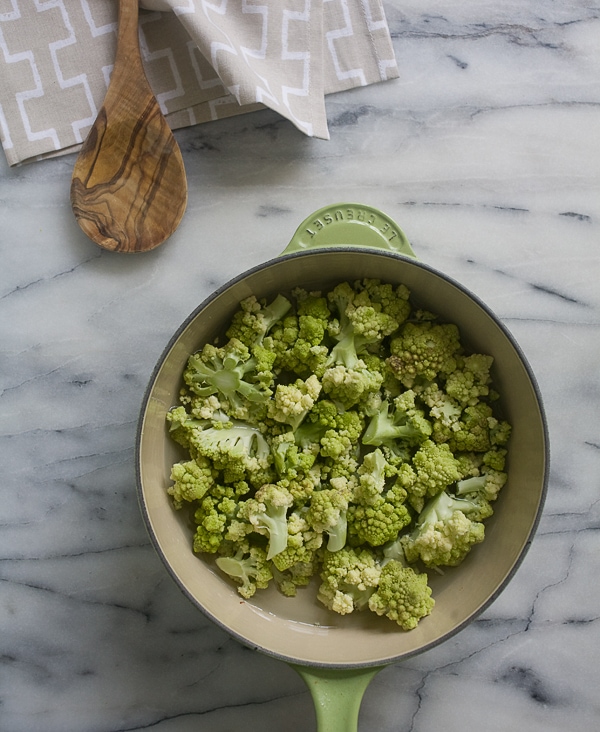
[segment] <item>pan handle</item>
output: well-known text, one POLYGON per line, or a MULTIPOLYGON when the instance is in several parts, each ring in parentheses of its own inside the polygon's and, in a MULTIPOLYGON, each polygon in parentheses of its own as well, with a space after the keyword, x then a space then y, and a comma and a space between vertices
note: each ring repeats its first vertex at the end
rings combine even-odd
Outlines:
POLYGON ((290 664, 304 680, 308 687, 312 697, 315 708, 318 732, 357 732, 359 711, 363 695, 372 679, 383 667, 372 667, 352 669, 334 669, 290 664))
POLYGON ((324 207, 311 215, 299 226, 282 255, 315 248, 356 246, 381 249, 414 258, 415 255, 404 233, 392 219, 378 209, 363 204, 339 203, 324 207))

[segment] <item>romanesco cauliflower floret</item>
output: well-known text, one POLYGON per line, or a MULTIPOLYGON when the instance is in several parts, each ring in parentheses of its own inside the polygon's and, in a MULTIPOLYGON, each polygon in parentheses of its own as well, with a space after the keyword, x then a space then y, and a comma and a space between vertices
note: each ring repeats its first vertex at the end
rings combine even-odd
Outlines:
POLYGON ((412 464, 415 474, 415 479, 408 489, 409 495, 409 503, 419 512, 423 507, 425 499, 436 495, 461 478, 460 465, 446 443, 438 444, 430 440, 425 440, 412 458, 412 464))
MULTIPOLYGON (((170 437, 176 442, 187 449, 191 449, 190 438, 196 431, 212 425, 214 421, 206 419, 198 419, 190 416, 184 406, 177 406, 166 413, 166 420, 168 424, 170 437)), ((227 416, 223 414, 222 416, 224 420, 228 420, 227 416)))
POLYGON ((397 330, 400 324, 395 318, 384 312, 376 305, 369 303, 368 298, 360 297, 367 292, 363 291, 355 299, 354 307, 348 308, 345 313, 354 332, 354 341, 357 352, 361 352, 371 345, 380 343, 385 337, 397 330), (361 300, 367 300, 365 304, 361 304, 361 300))
POLYGON ((464 409, 459 419, 449 427, 435 421, 432 438, 438 442, 447 442, 452 452, 487 452, 495 445, 505 445, 510 435, 510 425, 504 421, 500 421, 494 417, 492 407, 483 401, 476 404, 468 406, 464 409))
POLYGON ((219 414, 223 412, 223 406, 219 400, 214 394, 207 397, 200 397, 187 392, 188 399, 182 398, 181 402, 186 405, 190 415, 193 419, 210 421, 217 419, 219 414))
POLYGON ((363 444, 379 446, 384 445, 392 445, 399 441, 405 442, 410 445, 418 445, 429 437, 433 431, 430 423, 425 417, 423 411, 415 405, 415 391, 408 390, 395 398, 392 404, 386 400, 382 402, 378 411, 372 417, 362 438, 363 444))
POLYGON ((373 371, 368 368, 364 360, 358 358, 351 367, 341 364, 331 365, 322 372, 322 384, 324 392, 333 400, 339 403, 345 410, 368 398, 370 394, 377 392, 382 385, 383 377, 379 371, 373 371))
POLYGON ((293 564, 287 569, 280 571, 275 564, 275 559, 271 563, 271 568, 274 579, 280 592, 287 597, 296 597, 298 587, 306 587, 318 572, 319 559, 318 558, 319 553, 317 549, 311 561, 298 561, 293 564))
POLYGON ((275 468, 280 478, 296 479, 304 476, 312 469, 318 454, 318 446, 309 445, 304 448, 296 444, 293 431, 289 431, 275 436, 271 440, 271 450, 273 455, 275 468))
POLYGON ((427 567, 446 566, 455 566, 463 561, 473 545, 482 542, 485 534, 484 524, 476 520, 472 520, 466 514, 470 511, 480 511, 480 504, 450 496, 444 491, 426 505, 418 518, 416 528, 401 539, 407 561, 412 563, 420 559, 427 567))
POLYGON ((347 454, 355 453, 359 440, 360 435, 364 428, 364 421, 361 415, 355 411, 345 411, 337 414, 335 418, 333 427, 326 430, 320 440, 320 455, 324 457, 328 457, 336 460, 347 454))
POLYGON ((481 354, 472 354, 463 359, 461 366, 451 373, 446 380, 445 389, 448 396, 455 400, 463 406, 473 405, 478 403, 483 397, 487 397, 490 392, 489 386, 491 382, 490 369, 493 363, 493 357, 481 354))
POLYGON ((219 551, 225 539, 228 528, 234 520, 237 512, 239 498, 247 489, 247 484, 242 482, 234 486, 225 486, 215 485, 201 500, 194 514, 194 522, 196 526, 193 542, 194 551, 198 553, 215 553, 219 551))
POLYGON ((494 417, 487 421, 490 429, 490 440, 492 448, 506 445, 509 441, 512 430, 512 426, 505 420, 500 420, 494 417))
POLYGON ((460 479, 464 479, 481 475, 481 468, 483 464, 483 453, 467 452, 456 452, 454 455, 459 464, 460 479))
POLYGON ((239 340, 249 348, 261 343, 267 334, 288 312, 292 306, 291 302, 280 293, 269 305, 264 301, 260 301, 254 296, 249 296, 240 303, 240 308, 234 315, 226 334, 228 338, 239 340))
MULTIPOLYGON (((267 352, 274 354, 274 359, 273 370, 278 374, 281 370, 280 360, 293 345, 298 338, 299 331, 297 314, 292 310, 273 326, 268 335, 265 336, 260 345, 265 348, 267 352)), ((253 351, 257 348, 254 345, 253 351)))
POLYGON ((406 387, 411 388, 418 376, 431 382, 440 375, 447 375, 453 372, 457 366, 456 359, 461 349, 458 327, 451 324, 439 324, 428 321, 408 322, 403 325, 399 334, 393 337, 390 343, 390 349, 391 355, 388 362, 395 375, 406 387))
POLYGON ((389 283, 384 283, 377 279, 365 279, 355 284, 355 289, 366 292, 372 304, 376 306, 379 305, 383 313, 391 317, 400 325, 409 317, 411 310, 410 299, 410 291, 406 286, 402 284, 395 286, 389 283))
POLYGON ((293 292, 298 299, 297 312, 297 332, 291 342, 287 336, 284 340, 286 346, 278 350, 277 363, 278 367, 305 377, 313 373, 320 376, 325 367, 329 352, 328 348, 323 342, 327 332, 327 328, 331 315, 328 307, 327 298, 297 290, 293 292))
POLYGON ((273 565, 281 572, 288 571, 294 579, 295 585, 307 582, 314 571, 310 575, 306 576, 305 570, 311 567, 314 561, 316 552, 320 549, 323 543, 323 534, 312 527, 306 517, 306 512, 296 510, 291 513, 287 520, 287 544, 285 548, 272 557, 273 565))
POLYGON ((310 446, 318 446, 322 437, 328 429, 332 429, 337 426, 337 422, 339 410, 334 402, 325 398, 321 398, 315 404, 299 427, 294 432, 295 442, 304 449, 310 446))
POLYGON ((348 530, 348 540, 351 545, 356 545, 366 543, 374 547, 381 546, 396 538, 399 532, 411 522, 411 514, 405 503, 407 494, 400 484, 396 483, 369 504, 350 504, 347 514, 348 530))
POLYGON ((453 399, 435 382, 428 382, 418 387, 418 394, 420 399, 429 409, 429 416, 436 426, 443 429, 448 430, 460 419, 462 412, 462 407, 457 401, 453 399))
POLYGON ((306 513, 306 520, 315 531, 328 534, 328 540, 327 547, 330 552, 338 551, 345 546, 347 534, 347 513, 351 492, 349 487, 339 490, 333 487, 316 491, 311 495, 310 505, 306 513))
POLYGON ((231 556, 224 556, 216 558, 216 563, 220 570, 227 574, 239 585, 237 589, 241 596, 248 599, 254 595, 257 589, 265 589, 273 577, 265 552, 261 547, 252 546, 246 542, 239 545, 235 554, 231 556))
POLYGON ((322 582, 318 591, 318 599, 328 608, 342 615, 350 613, 356 609, 360 610, 366 608, 370 597, 377 587, 381 573, 381 568, 375 559, 372 553, 364 549, 355 549, 347 547, 335 552, 325 551, 320 575, 322 582))
POLYGON ((267 558, 271 559, 286 548, 288 535, 287 518, 287 512, 293 503, 293 497, 284 487, 271 484, 266 484, 256 491, 254 497, 240 503, 238 507, 237 518, 251 524, 255 532, 267 536, 269 540, 267 558))
POLYGON ((384 615, 393 620, 406 631, 414 629, 422 618, 430 614, 435 604, 428 582, 427 575, 423 573, 419 573, 397 561, 392 559, 383 566, 378 586, 375 592, 369 598, 368 608, 379 615, 384 615))
POLYGON ((392 474, 391 468, 380 449, 377 449, 365 455, 357 473, 358 482, 356 488, 354 498, 355 501, 365 505, 369 505, 375 503, 379 498, 383 492, 386 484, 386 479, 392 474))
POLYGON ((495 446, 482 456, 482 461, 483 469, 488 468, 502 472, 505 468, 507 449, 495 446))
POLYGON ((319 488, 321 481, 320 469, 317 465, 303 475, 298 474, 296 477, 282 477, 275 483, 289 492, 292 496, 296 506, 304 506, 309 502, 314 490, 319 488))
POLYGON ((201 499, 214 484, 217 474, 208 459, 200 457, 196 460, 175 463, 172 467, 170 477, 174 484, 168 488, 168 493, 172 496, 175 507, 179 509, 185 504, 201 499))
POLYGON ((505 472, 495 470, 488 468, 484 468, 485 472, 480 475, 460 480, 457 484, 456 494, 459 496, 470 497, 474 495, 479 495, 488 501, 495 501, 500 491, 504 486, 508 477, 505 472))
POLYGON ((197 449, 199 453, 211 458, 216 462, 229 459, 248 459, 255 458, 261 461, 268 461, 270 453, 269 445, 260 430, 243 422, 230 422, 222 425, 217 425, 201 429, 193 429, 190 436, 190 444, 197 449))
POLYGON ((321 468, 321 476, 322 480, 331 482, 338 479, 345 479, 355 484, 358 470, 360 464, 358 459, 353 454, 347 453, 342 455, 334 460, 328 459, 324 459, 321 468))
POLYGON ((225 482, 230 483, 248 479, 255 487, 272 479, 271 456, 269 444, 259 429, 241 421, 214 423, 204 428, 190 424, 187 430, 187 438, 190 451, 194 457, 202 456, 210 459, 217 470, 222 471, 225 482))
POLYGON ((268 416, 278 422, 289 424, 295 431, 314 405, 321 391, 321 384, 314 373, 305 380, 298 379, 290 384, 278 384, 273 399, 269 403, 268 416))
POLYGON ((259 380, 256 360, 252 358, 248 349, 240 340, 232 339, 224 347, 217 347, 212 344, 206 344, 200 352, 190 356, 184 374, 184 380, 189 389, 201 398, 217 394, 221 402, 228 405, 227 412, 234 416, 238 410, 247 410, 247 402, 266 404, 271 392, 269 386, 273 378, 271 373, 266 379, 264 373, 259 380))
POLYGON ((349 369, 355 368, 360 358, 360 354, 366 351, 370 347, 379 343, 387 336, 397 330, 399 323, 394 317, 382 311, 380 304, 371 303, 366 290, 360 293, 356 292, 350 284, 346 282, 340 284, 328 293, 328 298, 337 314, 338 320, 329 322, 329 332, 336 342, 329 355, 328 365, 342 365, 349 369))
POLYGON ((321 321, 326 327, 331 317, 331 312, 329 308, 327 297, 323 295, 320 291, 313 292, 309 292, 302 288, 295 288, 292 293, 296 300, 297 306, 297 311, 299 315, 305 315, 313 317, 321 321))

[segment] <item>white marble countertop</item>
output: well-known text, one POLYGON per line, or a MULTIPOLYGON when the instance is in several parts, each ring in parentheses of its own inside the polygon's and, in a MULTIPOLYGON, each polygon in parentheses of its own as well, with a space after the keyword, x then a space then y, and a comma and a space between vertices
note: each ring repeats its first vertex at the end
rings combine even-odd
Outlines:
POLYGON ((381 672, 370 685, 361 708, 360 729, 371 732, 458 732, 463 729, 586 732, 600 728, 598 676, 600 597, 600 432, 598 416, 600 380, 600 8, 591 0, 514 0, 499 2, 388 0, 386 7, 402 78, 327 98, 331 141, 309 139, 268 111, 177 132, 189 177, 190 203, 180 228, 168 243, 148 254, 124 256, 100 250, 80 232, 69 208, 69 186, 74 156, 12 169, 0 160, 0 492, 0 728, 3 732, 246 731, 309 732, 316 729, 310 696, 297 674, 283 663, 242 647, 210 622, 182 596, 150 545, 137 503, 134 468, 135 428, 142 396, 153 367, 171 333, 205 296, 230 278, 278 254, 304 217, 327 203, 355 201, 379 207, 399 222, 420 258, 456 278, 485 300, 518 339, 539 381, 549 423, 552 463, 547 501, 534 543, 512 582, 484 614, 445 644, 381 672))

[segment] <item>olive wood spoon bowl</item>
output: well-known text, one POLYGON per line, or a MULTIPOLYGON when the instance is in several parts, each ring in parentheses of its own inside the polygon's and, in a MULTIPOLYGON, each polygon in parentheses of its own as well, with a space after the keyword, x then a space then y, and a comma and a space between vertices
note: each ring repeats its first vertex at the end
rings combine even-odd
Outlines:
POLYGON ((187 181, 181 153, 147 80, 141 60, 138 32, 138 0, 120 0, 117 48, 114 66, 105 100, 75 163, 70 194, 73 212, 83 232, 100 247, 119 252, 137 252, 151 250, 167 239, 177 229, 187 204, 187 181))

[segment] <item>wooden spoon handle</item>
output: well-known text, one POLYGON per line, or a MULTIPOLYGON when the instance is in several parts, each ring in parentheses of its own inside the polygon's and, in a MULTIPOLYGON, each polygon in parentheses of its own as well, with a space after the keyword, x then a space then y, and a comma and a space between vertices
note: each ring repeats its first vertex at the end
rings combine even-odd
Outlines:
POLYGON ((139 43, 139 9, 138 0, 119 0, 117 46, 113 74, 110 82, 120 83, 120 76, 133 74, 137 77, 141 70, 145 81, 147 82, 144 72, 139 43))
POLYGON ((121 0, 119 10, 118 46, 112 76, 104 103, 74 166, 71 190, 72 209, 82 230, 99 245, 114 251, 131 252, 151 249, 163 242, 177 227, 187 205, 187 189, 184 166, 178 146, 153 94, 145 75, 140 54, 138 34, 138 0, 121 0))

